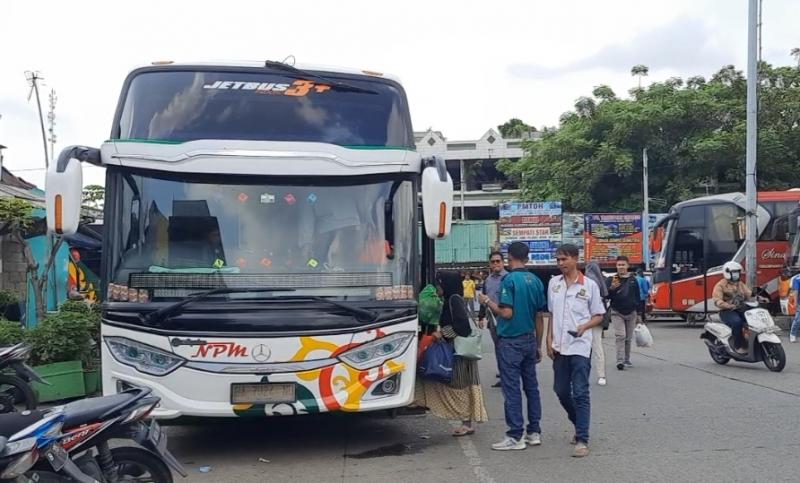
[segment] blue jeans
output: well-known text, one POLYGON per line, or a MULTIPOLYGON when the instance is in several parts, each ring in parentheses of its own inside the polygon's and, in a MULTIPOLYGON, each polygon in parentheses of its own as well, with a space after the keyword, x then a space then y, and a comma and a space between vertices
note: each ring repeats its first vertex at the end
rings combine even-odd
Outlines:
POLYGON ((575 435, 578 442, 589 443, 590 413, 590 403, 589 380, 591 362, 590 358, 577 355, 564 355, 558 354, 553 362, 554 372, 554 390, 567 414, 569 419, 575 427, 575 435))
POLYGON ((536 373, 536 365, 537 339, 532 333, 517 337, 509 338, 499 338, 498 351, 501 386, 505 402, 504 407, 505 417, 508 428, 506 435, 518 440, 524 436, 524 423, 520 382, 527 399, 528 426, 527 433, 540 433, 541 407, 540 393, 536 373))
POLYGON ((722 310, 719 314, 720 318, 723 323, 731 328, 735 349, 746 348, 747 344, 742 331, 746 323, 743 313, 733 310, 722 310))
POLYGON ((790 330, 790 335, 792 336, 796 336, 798 331, 799 328, 800 330, 800 307, 796 312, 790 330))

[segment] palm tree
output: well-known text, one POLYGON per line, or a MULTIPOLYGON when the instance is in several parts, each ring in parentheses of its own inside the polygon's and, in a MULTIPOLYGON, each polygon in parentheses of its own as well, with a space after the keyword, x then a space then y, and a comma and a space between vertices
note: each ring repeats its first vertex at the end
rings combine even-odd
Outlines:
POLYGON ((642 77, 648 76, 649 71, 648 67, 642 64, 639 64, 632 67, 631 72, 631 76, 638 76, 639 85, 638 86, 641 90, 642 77))
POLYGON ((800 48, 796 47, 790 51, 790 55, 795 58, 798 64, 798 69, 800 69, 800 48))

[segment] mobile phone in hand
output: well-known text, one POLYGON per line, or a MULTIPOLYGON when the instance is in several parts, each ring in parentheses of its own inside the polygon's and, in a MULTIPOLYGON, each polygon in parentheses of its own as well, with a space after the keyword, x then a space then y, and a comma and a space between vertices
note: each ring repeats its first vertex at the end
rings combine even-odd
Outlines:
POLYGON ((577 338, 579 337, 578 332, 573 330, 568 330, 567 333, 572 336, 572 337, 577 338))

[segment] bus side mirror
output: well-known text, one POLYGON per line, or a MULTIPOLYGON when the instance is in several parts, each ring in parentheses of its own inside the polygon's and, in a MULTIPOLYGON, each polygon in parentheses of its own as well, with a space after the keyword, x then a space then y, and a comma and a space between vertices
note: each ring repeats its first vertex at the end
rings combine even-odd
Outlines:
POLYGON ((440 239, 446 237, 450 231, 452 219, 453 191, 453 182, 446 168, 444 160, 440 157, 435 157, 424 160, 421 184, 423 216, 426 234, 430 239, 440 239))
POLYGON ((80 222, 82 198, 82 169, 80 161, 99 161, 99 149, 72 146, 64 149, 61 153, 57 162, 51 164, 47 171, 45 184, 47 225, 49 232, 64 235, 70 235, 76 233, 80 222))

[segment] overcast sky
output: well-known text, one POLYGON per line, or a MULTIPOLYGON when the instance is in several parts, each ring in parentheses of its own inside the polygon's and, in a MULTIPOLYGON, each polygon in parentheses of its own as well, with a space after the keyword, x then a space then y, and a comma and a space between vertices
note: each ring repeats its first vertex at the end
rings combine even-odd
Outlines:
MULTIPOLYGON (((44 162, 35 101, 27 101, 26 70, 39 70, 44 77, 43 104, 51 87, 57 91, 57 150, 71 144, 100 145, 107 137, 123 78, 131 68, 157 60, 281 60, 292 53, 300 63, 339 65, 394 73, 401 78, 408 93, 415 131, 434 127, 451 140, 478 138, 489 128, 516 116, 535 126, 554 125, 580 95, 589 95, 594 86, 607 83, 621 96, 636 83, 629 73, 632 65, 643 63, 650 67, 650 82, 676 76, 709 75, 727 63, 746 70, 746 36, 747 0, 635 0, 409 1, 211 1, 145 0, 118 2, 3 0, 0 26, 0 144, 7 145, 5 167, 43 187, 44 162)), ((794 63, 788 52, 800 44, 799 0, 764 0, 763 54, 768 62, 785 65, 794 63)), ((85 183, 103 183, 102 169, 85 169, 85 183)))

